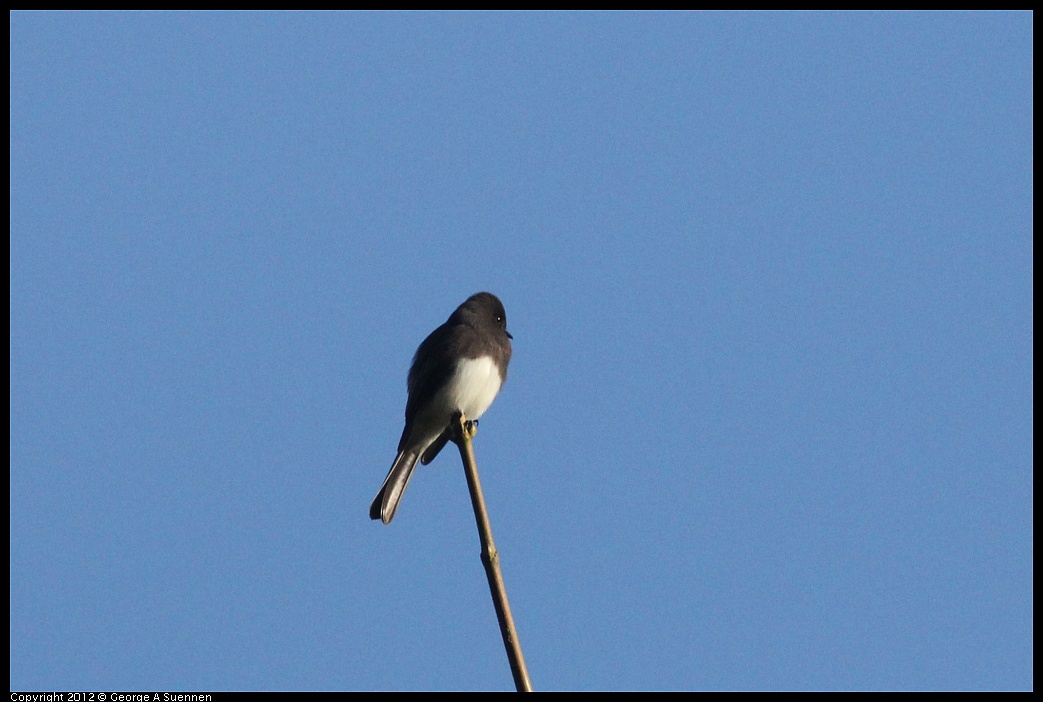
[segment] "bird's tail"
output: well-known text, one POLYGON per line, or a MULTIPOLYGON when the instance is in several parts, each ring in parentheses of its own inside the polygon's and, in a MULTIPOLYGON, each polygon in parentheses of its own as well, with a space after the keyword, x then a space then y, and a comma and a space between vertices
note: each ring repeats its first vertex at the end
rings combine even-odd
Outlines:
POLYGON ((418 454, 412 451, 403 451, 398 454, 381 488, 370 507, 370 518, 374 520, 379 519, 385 524, 389 524, 393 518, 419 458, 418 454))

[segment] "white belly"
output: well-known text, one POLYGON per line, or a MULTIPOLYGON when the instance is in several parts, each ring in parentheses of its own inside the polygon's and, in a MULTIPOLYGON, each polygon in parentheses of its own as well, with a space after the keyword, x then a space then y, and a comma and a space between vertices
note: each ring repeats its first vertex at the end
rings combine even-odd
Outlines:
POLYGON ((467 419, 478 419, 489 407, 497 395, 502 384, 502 380, 494 362, 491 358, 467 359, 459 363, 453 378, 446 387, 448 405, 462 412, 467 419))

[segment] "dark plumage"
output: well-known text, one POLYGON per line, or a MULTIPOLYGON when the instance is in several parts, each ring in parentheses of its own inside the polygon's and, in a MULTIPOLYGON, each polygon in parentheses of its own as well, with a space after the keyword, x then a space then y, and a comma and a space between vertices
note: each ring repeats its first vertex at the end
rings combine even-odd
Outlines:
POLYGON ((397 456, 370 509, 370 517, 390 524, 418 460, 426 464, 432 461, 448 440, 448 424, 458 410, 469 420, 478 419, 489 407, 504 382, 512 351, 504 307, 496 296, 486 292, 474 294, 456 309, 446 322, 433 331, 418 347, 408 375, 408 397, 405 414, 405 426, 399 443, 397 456))

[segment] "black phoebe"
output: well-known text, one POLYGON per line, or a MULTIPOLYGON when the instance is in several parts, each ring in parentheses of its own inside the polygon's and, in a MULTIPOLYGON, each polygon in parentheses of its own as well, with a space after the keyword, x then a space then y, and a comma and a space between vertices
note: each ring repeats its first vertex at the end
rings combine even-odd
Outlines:
POLYGON ((470 297, 454 311, 447 321, 432 332, 417 348, 408 376, 408 398, 405 413, 405 426, 399 443, 397 457, 370 508, 370 519, 381 519, 385 525, 391 522, 417 462, 430 463, 449 440, 449 424, 458 410, 469 420, 476 420, 489 408, 504 382, 511 353, 511 334, 507 332, 505 310, 500 300, 492 293, 480 292, 470 297))

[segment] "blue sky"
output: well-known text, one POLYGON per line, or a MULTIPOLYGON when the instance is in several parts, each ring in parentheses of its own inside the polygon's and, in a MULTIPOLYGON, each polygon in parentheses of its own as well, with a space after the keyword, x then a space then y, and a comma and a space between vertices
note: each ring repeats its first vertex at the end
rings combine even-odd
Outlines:
POLYGON ((515 618, 537 690, 1031 689, 1032 685, 1032 240, 1032 15, 1023 13, 899 14, 84 14, 11 14, 10 238, 11 688, 46 690, 468 690, 513 688, 485 582, 463 471, 452 450, 416 474, 392 525, 371 522, 366 512, 391 463, 402 426, 406 370, 417 344, 472 292, 489 289, 504 300, 515 349, 505 389, 482 420, 475 449, 515 618))

